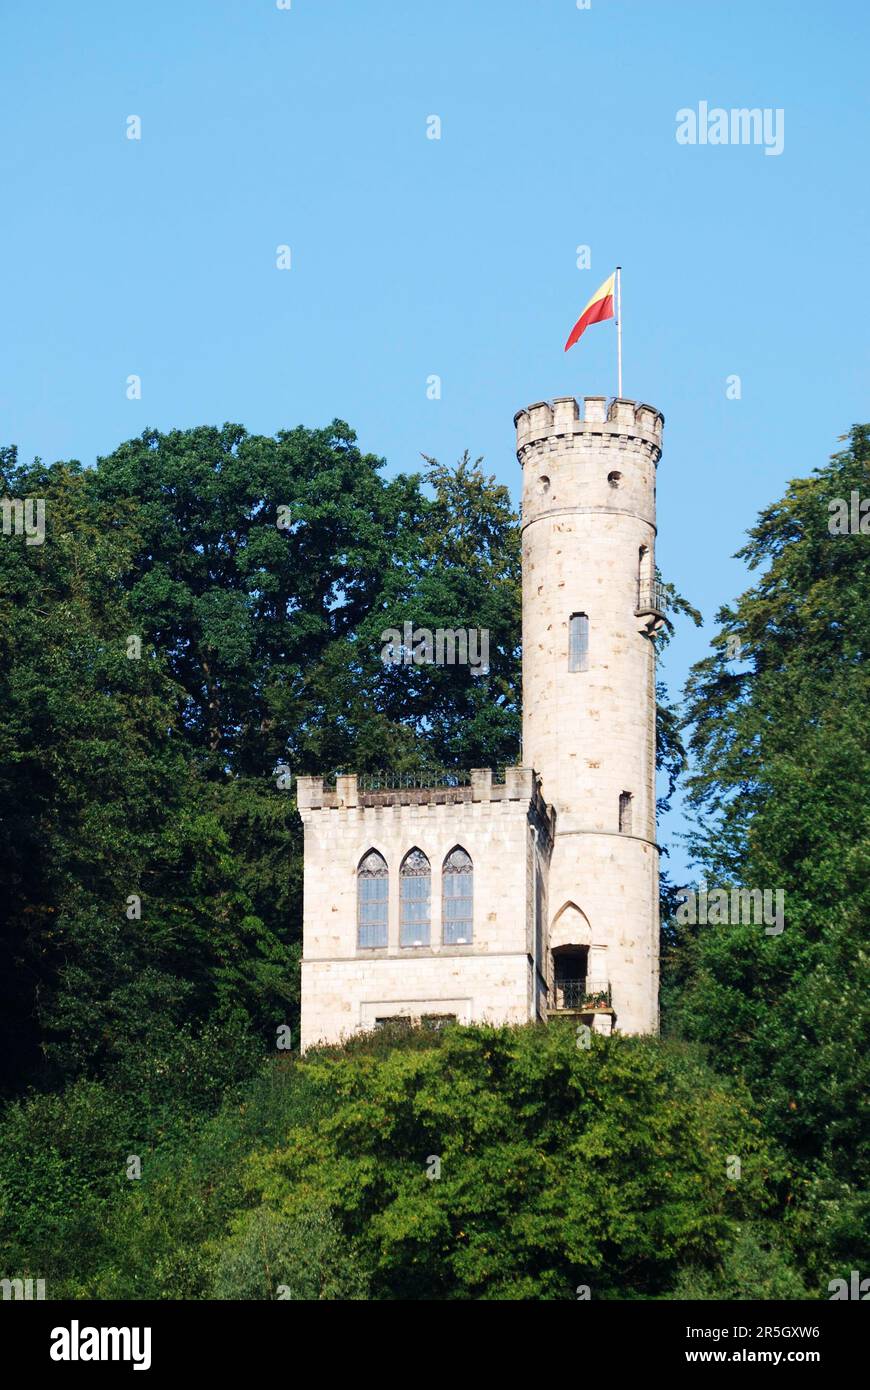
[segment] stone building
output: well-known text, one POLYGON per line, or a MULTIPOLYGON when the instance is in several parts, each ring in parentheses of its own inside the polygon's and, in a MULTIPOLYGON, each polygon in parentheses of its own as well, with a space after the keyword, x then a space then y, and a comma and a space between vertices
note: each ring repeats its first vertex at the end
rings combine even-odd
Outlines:
POLYGON ((507 769, 502 783, 487 769, 476 769, 455 785, 383 788, 346 775, 328 789, 321 778, 299 778, 297 803, 304 826, 304 909, 302 982, 302 1046, 337 1040, 395 1019, 520 1023, 565 1013, 601 1032, 653 1033, 658 1028, 658 858, 655 817, 655 636, 665 621, 654 561, 656 468, 661 451, 663 417, 654 408, 627 400, 565 397, 517 413, 517 455, 523 471, 523 766, 507 769))

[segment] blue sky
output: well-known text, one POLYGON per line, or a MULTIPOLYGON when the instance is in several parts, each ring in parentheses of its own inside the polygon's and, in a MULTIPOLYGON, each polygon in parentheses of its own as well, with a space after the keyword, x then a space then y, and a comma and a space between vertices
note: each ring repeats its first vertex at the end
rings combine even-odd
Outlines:
MULTIPOLYGON (((0 13, 0 253, 0 442, 17 442, 23 457, 94 459, 141 430, 237 420, 256 432, 345 418, 392 470, 417 468, 421 451, 452 461, 467 447, 519 496, 511 417, 518 407, 552 395, 615 393, 613 325, 593 328, 567 356, 562 344, 582 305, 618 261, 624 266, 625 394, 654 403, 666 414, 665 454, 659 470, 659 567, 709 618, 746 583, 734 553, 759 509, 828 457, 852 422, 869 418, 866 58, 870 20, 863 0, 819 4, 782 0, 594 0, 587 11, 571 0, 297 0, 285 12, 271 0, 151 0, 137 5, 49 0, 0 13), (675 112, 699 105, 784 109, 785 150, 773 158, 758 146, 678 146, 675 112), (292 270, 275 269, 277 245, 291 246, 292 270), (142 376, 142 401, 126 400, 129 374, 142 376), (743 399, 726 400, 726 377, 740 375, 743 399), (142 140, 126 139, 127 116, 141 116, 142 140), (591 247, 591 270, 576 269, 576 246, 591 247), (442 377, 442 399, 426 399, 429 375, 442 377), (441 118, 442 139, 426 139, 427 116, 441 118)), ((668 651, 664 672, 676 688, 708 639, 685 628, 668 651)))

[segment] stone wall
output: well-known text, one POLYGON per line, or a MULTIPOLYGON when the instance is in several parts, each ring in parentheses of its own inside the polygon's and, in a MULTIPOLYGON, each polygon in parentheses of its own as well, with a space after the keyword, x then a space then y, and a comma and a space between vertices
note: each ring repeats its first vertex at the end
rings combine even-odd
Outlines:
POLYGON ((360 793, 357 777, 339 777, 335 790, 324 789, 322 779, 299 778, 298 801, 305 834, 304 951, 302 970, 302 1045, 337 1040, 392 1014, 454 1013, 463 1018, 521 1023, 536 1015, 539 995, 533 960, 533 925, 529 918, 530 843, 538 842, 540 852, 547 854, 553 826, 530 769, 507 769, 505 784, 493 784, 490 770, 476 770, 469 787, 412 789, 360 793), (399 919, 399 870, 407 852, 420 848, 432 865, 430 938, 428 946, 400 946, 399 919), (474 872, 473 937, 467 946, 442 941, 442 866, 447 855, 459 845, 472 857, 474 872), (372 848, 385 859, 389 872, 388 942, 385 947, 360 947, 357 932, 357 869, 372 848))

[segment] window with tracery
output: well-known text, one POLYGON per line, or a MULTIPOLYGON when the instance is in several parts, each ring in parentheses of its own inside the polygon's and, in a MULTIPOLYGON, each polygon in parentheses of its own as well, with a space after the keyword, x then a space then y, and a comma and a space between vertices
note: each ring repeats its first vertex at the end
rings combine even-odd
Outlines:
POLYGON ((431 867, 428 858, 420 849, 414 848, 404 858, 400 872, 400 944, 404 946, 429 945, 430 936, 431 867))
POLYGON ((471 858, 463 848, 455 847, 444 861, 442 876, 443 891, 442 912, 443 940, 445 944, 470 944, 473 937, 473 866, 471 858))
POLYGON ((389 875, 386 860, 375 850, 370 850, 360 862, 357 873, 358 945, 363 948, 384 947, 388 944, 389 875))

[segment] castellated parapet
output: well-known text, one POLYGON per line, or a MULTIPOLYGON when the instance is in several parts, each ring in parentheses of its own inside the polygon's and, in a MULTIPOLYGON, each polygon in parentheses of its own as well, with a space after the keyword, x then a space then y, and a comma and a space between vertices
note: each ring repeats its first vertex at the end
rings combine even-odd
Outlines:
POLYGON ((590 434, 617 440, 622 436, 646 440, 657 448, 656 463, 660 455, 664 417, 655 407, 623 398, 608 399, 602 396, 584 396, 582 415, 578 398, 569 396, 556 398, 551 402, 538 402, 517 412, 513 418, 517 433, 517 450, 555 434, 565 438, 578 434, 590 434))
POLYGON ((389 809, 404 806, 428 806, 515 801, 531 805, 543 829, 550 834, 553 811, 544 802, 533 770, 525 767, 506 768, 504 783, 493 782, 493 769, 471 769, 468 783, 455 785, 413 786, 359 790, 359 777, 355 774, 336 776, 334 789, 325 786, 324 777, 304 776, 297 778, 297 803, 300 813, 317 810, 389 809))

